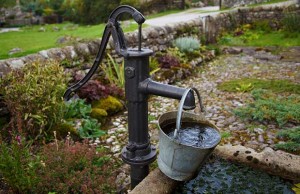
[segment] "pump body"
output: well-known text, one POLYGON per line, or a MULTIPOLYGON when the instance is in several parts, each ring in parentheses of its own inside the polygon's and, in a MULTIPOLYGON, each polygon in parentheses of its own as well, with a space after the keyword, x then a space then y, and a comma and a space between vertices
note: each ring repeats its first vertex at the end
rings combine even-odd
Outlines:
MULTIPOLYGON (((112 35, 117 53, 124 57, 125 87, 125 93, 128 112, 128 134, 129 138, 128 143, 122 150, 121 154, 123 161, 131 166, 131 187, 133 188, 147 176, 149 172, 149 164, 153 162, 156 158, 156 148, 150 144, 150 139, 148 129, 148 97, 152 94, 177 99, 181 99, 182 95, 185 93, 186 89, 159 83, 154 81, 149 78, 149 57, 153 54, 152 50, 141 48, 141 25, 145 20, 144 16, 134 8, 129 6, 120 6, 114 10, 110 16, 104 32, 97 56, 92 67, 85 77, 77 83, 66 90, 64 97, 67 101, 71 94, 84 85, 92 76, 96 71, 103 58, 104 52, 108 42, 110 35, 112 35), (123 32, 122 31, 117 20, 122 13, 127 13, 131 14, 135 21, 140 25, 139 30, 139 44, 137 49, 127 49, 123 32)), ((191 109, 195 108, 195 101, 193 92, 191 89, 184 103, 184 109, 191 109)))

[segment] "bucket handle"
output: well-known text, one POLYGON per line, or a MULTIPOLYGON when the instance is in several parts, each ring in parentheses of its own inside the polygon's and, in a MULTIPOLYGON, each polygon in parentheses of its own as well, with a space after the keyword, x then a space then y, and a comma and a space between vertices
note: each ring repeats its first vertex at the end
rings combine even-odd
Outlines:
POLYGON ((178 132, 180 129, 183 107, 185 100, 189 92, 192 90, 196 93, 199 103, 201 112, 204 112, 204 108, 203 106, 202 99, 199 92, 196 88, 192 87, 194 88, 188 88, 184 93, 180 101, 179 107, 178 109, 176 123, 176 127, 174 133, 174 140, 177 136, 178 132))

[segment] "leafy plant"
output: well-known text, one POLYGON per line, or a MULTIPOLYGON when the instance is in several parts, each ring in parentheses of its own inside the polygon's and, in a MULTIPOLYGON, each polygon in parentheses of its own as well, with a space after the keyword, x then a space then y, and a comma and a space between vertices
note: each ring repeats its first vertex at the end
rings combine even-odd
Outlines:
POLYGON ((187 54, 183 52, 180 51, 179 48, 175 47, 173 48, 171 47, 167 49, 167 54, 171 56, 173 56, 179 59, 181 64, 182 62, 183 64, 188 63, 188 61, 187 54))
POLYGON ((286 141, 288 142, 277 144, 275 146, 276 148, 285 150, 294 152, 299 151, 300 151, 300 127, 295 127, 295 128, 280 130, 282 131, 277 132, 277 138, 282 139, 286 141))
POLYGON ((78 130, 79 134, 81 138, 96 138, 101 136, 105 134, 105 132, 101 130, 100 129, 101 126, 100 123, 98 123, 97 119, 93 119, 89 118, 90 119, 84 119, 83 118, 82 123, 78 130))
POLYGON ((66 103, 66 108, 64 116, 65 119, 74 118, 85 118, 89 117, 90 114, 92 110, 91 105, 85 103, 85 100, 81 99, 77 99, 75 100, 71 100, 66 103))
POLYGON ((114 60, 110 54, 107 54, 107 55, 109 59, 107 62, 108 65, 106 66, 102 65, 102 68, 105 73, 106 71, 106 76, 110 83, 116 85, 121 88, 123 88, 125 83, 124 72, 124 62, 123 60, 122 64, 117 64, 115 60, 114 60))
MULTIPOLYGON (((123 97, 124 95, 124 91, 120 88, 114 85, 105 85, 100 82, 101 81, 95 80, 89 80, 78 92, 79 97, 87 100, 87 102, 91 102, 97 100, 101 99, 99 98, 104 98, 110 95, 119 97, 123 97)), ((76 78, 74 79, 78 81, 82 78, 78 77, 74 77, 76 78)))
POLYGON ((60 67, 59 63, 55 61, 42 62, 36 61, 26 65, 23 69, 14 70, 5 77, 0 83, 1 88, 3 88, 4 101, 11 115, 10 128, 16 130, 20 133, 24 133, 33 138, 45 135, 50 128, 55 124, 60 122, 63 117, 64 112, 63 111, 65 105, 62 98, 64 92, 66 88, 67 77, 62 67, 60 67))
POLYGON ((37 174, 41 167, 42 167, 40 162, 39 157, 31 155, 30 146, 24 144, 21 140, 20 136, 16 136, 10 145, 4 142, 1 142, 0 147, 0 172, 2 179, 10 188, 14 193, 33 193, 39 181, 39 177, 37 177, 37 174))
POLYGON ((195 50, 198 50, 200 47, 200 41, 198 39, 191 37, 184 37, 182 38, 177 38, 174 42, 174 46, 178 48, 182 52, 191 52, 195 50))
POLYGON ((150 57, 149 62, 150 75, 151 75, 160 70, 160 66, 158 60, 154 57, 150 57))
POLYGON ((266 90, 260 90, 253 90, 252 94, 254 101, 245 107, 239 108, 234 111, 236 115, 240 116, 242 118, 247 118, 256 120, 261 121, 276 121, 279 126, 282 126, 288 122, 296 123, 300 123, 300 95, 290 95, 286 97, 282 96, 277 96, 273 94, 266 90))
POLYGON ((39 174, 40 180, 38 184, 37 191, 36 193, 46 193, 50 192, 61 193, 81 193, 85 194, 92 193, 114 193, 114 181, 113 170, 112 170, 114 163, 110 162, 110 158, 106 156, 108 152, 103 149, 95 149, 95 147, 89 145, 86 141, 82 143, 77 142, 75 143, 68 139, 64 142, 60 141, 55 144, 49 144, 44 146, 40 153, 42 159, 44 163, 44 168, 39 174))
POLYGON ((168 55, 165 55, 159 58, 158 60, 160 64, 160 67, 163 68, 167 68, 176 67, 180 66, 180 62, 178 58, 167 54, 168 55))

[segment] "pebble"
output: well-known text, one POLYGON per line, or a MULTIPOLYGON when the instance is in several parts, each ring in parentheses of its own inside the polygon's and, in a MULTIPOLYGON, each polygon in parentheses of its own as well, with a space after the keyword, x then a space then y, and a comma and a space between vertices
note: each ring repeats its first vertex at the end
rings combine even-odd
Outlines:
POLYGON ((254 132, 258 133, 259 134, 263 134, 264 132, 264 130, 260 128, 254 128, 254 132))
POLYGON ((264 137, 261 135, 259 135, 258 138, 258 142, 263 143, 264 141, 264 137))
POLYGON ((108 138, 106 141, 107 144, 110 144, 114 141, 113 138, 108 138))
POLYGON ((114 153, 116 153, 120 151, 121 150, 121 146, 119 145, 114 145, 116 146, 112 147, 111 151, 114 153))
POLYGON ((114 127, 115 126, 119 126, 120 124, 120 122, 113 122, 114 127))

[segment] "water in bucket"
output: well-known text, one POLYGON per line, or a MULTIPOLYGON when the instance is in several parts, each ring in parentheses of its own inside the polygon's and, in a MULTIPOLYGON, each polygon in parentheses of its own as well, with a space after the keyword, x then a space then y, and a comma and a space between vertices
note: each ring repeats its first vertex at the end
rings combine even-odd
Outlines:
MULTIPOLYGON (((181 144, 202 148, 212 147, 219 143, 219 132, 215 129, 207 125, 199 123, 193 122, 183 122, 180 130, 178 130, 177 136, 174 138, 181 144)), ((164 127, 163 131, 165 131, 170 138, 174 137, 174 134, 176 126, 174 122, 164 127)))

